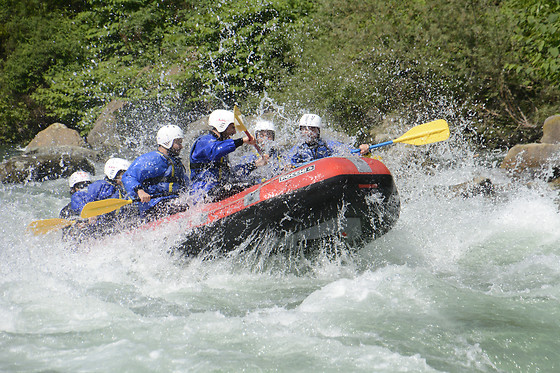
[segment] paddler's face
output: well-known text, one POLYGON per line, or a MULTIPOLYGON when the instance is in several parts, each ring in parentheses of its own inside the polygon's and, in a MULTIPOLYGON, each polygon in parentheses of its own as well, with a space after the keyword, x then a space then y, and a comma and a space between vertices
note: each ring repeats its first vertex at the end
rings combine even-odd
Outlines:
POLYGON ((274 141, 275 137, 275 135, 274 131, 270 130, 260 130, 255 132, 255 137, 257 141, 259 144, 263 144, 268 143, 274 141))
POLYGON ((92 182, 86 181, 84 181, 74 184, 75 185, 71 188, 70 193, 71 195, 78 191, 82 190, 86 190, 91 183, 92 182))
POLYGON ((316 142, 319 138, 320 134, 320 128, 316 127, 302 126, 300 126, 300 133, 304 142, 308 143, 312 143, 316 142))
POLYGON ((172 155, 177 156, 179 155, 183 147, 182 145, 183 139, 181 138, 177 138, 179 139, 174 139, 173 142, 172 147, 168 150, 172 155))
POLYGON ((224 132, 221 133, 222 137, 225 139, 227 139, 234 135, 236 132, 235 126, 234 123, 230 123, 224 132))
POLYGON ((114 180, 118 186, 123 186, 122 179, 122 177, 125 171, 122 170, 118 172, 114 180))

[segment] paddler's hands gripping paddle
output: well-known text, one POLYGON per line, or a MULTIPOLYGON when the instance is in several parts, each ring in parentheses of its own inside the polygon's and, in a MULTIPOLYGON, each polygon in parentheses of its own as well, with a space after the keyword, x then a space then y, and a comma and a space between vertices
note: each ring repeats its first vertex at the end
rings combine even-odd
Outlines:
MULTIPOLYGON (((244 125, 243 122, 239 108, 235 104, 234 109, 234 123, 237 130, 245 132, 245 133, 251 142, 254 138, 244 125)), ((263 155, 263 151, 259 146, 258 144, 254 144, 254 146, 258 152, 261 156, 263 155)))
POLYGON ((74 224, 79 220, 70 220, 59 218, 52 218, 50 219, 39 220, 31 222, 28 226, 27 230, 32 232, 34 235, 38 235, 45 234, 51 231, 61 229, 74 224))
MULTIPOLYGON (((395 143, 400 142, 413 145, 424 145, 441 141, 447 140, 450 135, 449 127, 446 121, 441 119, 422 124, 412 128, 403 135, 397 139, 369 146, 370 150, 395 143)), ((356 153, 360 152, 360 149, 353 149, 351 153, 356 153)))
MULTIPOLYGON (((80 214, 81 218, 88 218, 105 214, 116 210, 122 207, 133 203, 134 202, 140 202, 140 199, 135 199, 133 200, 127 199, 109 198, 111 199, 106 199, 87 203, 83 208, 80 214)), ((151 198, 166 197, 166 196, 173 197, 177 197, 177 193, 164 193, 160 194, 151 195, 151 198)))

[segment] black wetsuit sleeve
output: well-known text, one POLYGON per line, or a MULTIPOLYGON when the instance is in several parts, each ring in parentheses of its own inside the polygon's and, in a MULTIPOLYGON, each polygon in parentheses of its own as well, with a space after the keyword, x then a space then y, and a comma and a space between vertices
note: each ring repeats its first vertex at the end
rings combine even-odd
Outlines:
POLYGON ((239 147, 242 145, 243 145, 243 138, 239 138, 234 140, 234 143, 237 149, 239 147))

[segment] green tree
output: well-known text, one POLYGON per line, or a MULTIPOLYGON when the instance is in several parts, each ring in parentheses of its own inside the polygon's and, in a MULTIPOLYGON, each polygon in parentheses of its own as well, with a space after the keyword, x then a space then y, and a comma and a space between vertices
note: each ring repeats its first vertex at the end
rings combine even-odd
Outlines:
POLYGON ((107 0, 0 0, 0 142, 23 142, 55 120, 87 132, 103 105, 114 99, 173 107, 174 111, 189 112, 188 118, 221 105, 243 104, 246 109, 255 108, 268 96, 295 116, 303 110, 316 111, 337 123, 346 131, 364 136, 388 116, 397 115, 414 122, 441 116, 467 118, 474 132, 491 147, 537 139, 543 118, 557 111, 560 96, 558 83, 558 3, 552 0, 415 0, 406 2, 395 0, 272 0, 258 1, 236 0, 107 0))
POLYGON ((405 114, 423 111, 431 112, 445 100, 458 99, 474 106, 501 73, 502 55, 491 50, 504 50, 509 40, 503 25, 497 24, 498 8, 490 1, 459 0, 454 2, 432 1, 387 1, 327 0, 322 2, 303 38, 303 47, 301 79, 292 79, 296 87, 289 91, 303 93, 305 99, 299 100, 331 115, 347 130, 356 130, 357 125, 368 127, 378 125, 382 118, 393 113, 405 114))
POLYGON ((298 32, 310 7, 307 2, 285 1, 273 1, 249 3, 245 1, 229 1, 225 10, 215 6, 209 7, 188 20, 185 24, 186 33, 192 37, 187 38, 187 43, 196 48, 198 68, 192 71, 198 71, 197 77, 203 84, 205 91, 230 105, 246 96, 250 92, 261 92, 271 85, 277 84, 292 72, 297 63, 293 56, 291 36, 298 32))
MULTIPOLYGON (((18 142, 28 139, 38 131, 48 115, 43 109, 31 96, 37 87, 45 83, 43 73, 64 60, 73 60, 80 57, 79 38, 72 31, 73 25, 60 9, 60 1, 21 0, 23 1, 1 0, 0 5, 0 106, 4 109, 0 111, 0 142, 18 142)), ((75 2, 70 2, 67 9, 71 9, 75 2)))
POLYGON ((101 2, 90 0, 87 7, 66 20, 74 28, 68 32, 74 34, 78 49, 82 54, 73 58, 64 58, 58 63, 43 67, 37 81, 43 84, 30 84, 34 89, 29 96, 52 117, 86 131, 103 105, 114 99, 167 101, 169 105, 183 104, 185 110, 205 110, 206 105, 214 106, 221 102, 229 105, 242 99, 249 92, 260 92, 273 82, 279 82, 295 64, 287 58, 290 49, 289 36, 297 30, 298 21, 308 10, 307 6, 294 5, 292 1, 279 1, 261 2, 255 5, 242 1, 229 1, 221 5, 214 2, 202 1, 190 3, 149 0, 114 0, 101 2))
POLYGON ((518 44, 513 54, 515 61, 507 65, 508 68, 526 76, 525 84, 529 84, 532 78, 542 79, 557 84, 560 80, 560 3, 556 0, 509 0, 505 9, 505 13, 510 16, 515 26, 513 39, 518 44))
POLYGON ((523 85, 518 75, 503 68, 514 61, 512 54, 515 47, 511 38, 515 27, 504 11, 506 3, 487 0, 459 0, 451 2, 436 0, 396 1, 324 0, 312 15, 312 21, 302 35, 303 51, 299 70, 291 80, 291 86, 278 94, 284 101, 299 102, 302 109, 316 110, 329 116, 344 129, 353 133, 366 133, 388 116, 397 115, 410 121, 419 121, 443 115, 452 122, 470 122, 465 131, 491 147, 506 146, 515 142, 536 140, 540 134, 538 124, 549 114, 551 105, 559 99, 558 85, 523 85))

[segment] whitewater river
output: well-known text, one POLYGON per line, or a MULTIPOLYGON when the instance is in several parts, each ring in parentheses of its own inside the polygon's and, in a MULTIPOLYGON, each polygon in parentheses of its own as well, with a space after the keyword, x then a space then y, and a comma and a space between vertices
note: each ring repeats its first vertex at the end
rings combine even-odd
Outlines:
POLYGON ((0 370, 6 372, 404 372, 560 372, 560 219, 556 194, 543 183, 514 183, 490 161, 485 161, 459 144, 451 142, 413 149, 399 143, 378 153, 394 175, 400 193, 402 206, 400 219, 392 231, 359 251, 311 257, 263 256, 255 252, 239 253, 223 259, 183 261, 167 254, 177 227, 165 227, 145 235, 123 235, 77 247, 61 242, 58 234, 37 237, 25 233, 27 223, 56 216, 69 199, 65 179, 22 185, 0 185, 1 247, 0 256, 0 370), (499 191, 493 196, 476 195, 466 198, 448 188, 479 176, 489 177, 499 191))

